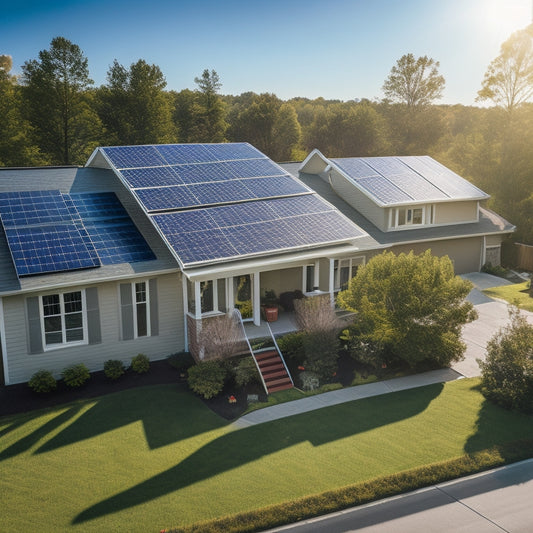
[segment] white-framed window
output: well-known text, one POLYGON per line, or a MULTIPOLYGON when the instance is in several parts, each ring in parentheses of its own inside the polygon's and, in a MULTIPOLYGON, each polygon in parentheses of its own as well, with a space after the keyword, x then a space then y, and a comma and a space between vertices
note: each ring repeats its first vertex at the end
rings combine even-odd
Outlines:
POLYGON ((197 282, 191 282, 189 279, 187 284, 188 300, 188 312, 194 316, 196 313, 197 299, 199 300, 201 315, 225 312, 226 290, 226 283, 224 279, 214 279, 197 282), (198 286, 198 295, 197 291, 198 286))
POLYGON ((150 305, 150 291, 149 284, 145 281, 140 281, 132 283, 133 318, 134 332, 134 338, 150 336, 151 335, 150 312, 149 313, 150 305))
POLYGON ((304 293, 310 293, 318 289, 318 283, 319 265, 318 261, 315 263, 308 264, 303 267, 303 278, 302 289, 304 293))
POLYGON ((50 294, 40 296, 40 310, 41 326, 43 346, 46 349, 52 349, 64 346, 78 344, 87 344, 87 324, 85 291, 82 290, 50 294))
POLYGON ((364 257, 353 257, 334 261, 334 290, 336 291, 345 290, 348 286, 349 281, 356 275, 358 267, 365 264, 364 257))
POLYGON ((391 210, 390 213, 389 226, 392 228, 403 228, 413 226, 421 226, 427 224, 433 224, 434 210, 433 204, 429 206, 413 206, 399 207, 391 210))

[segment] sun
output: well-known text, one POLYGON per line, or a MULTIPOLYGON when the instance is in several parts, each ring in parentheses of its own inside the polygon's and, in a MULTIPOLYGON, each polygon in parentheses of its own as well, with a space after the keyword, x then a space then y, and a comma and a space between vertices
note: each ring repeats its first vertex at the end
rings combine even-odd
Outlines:
POLYGON ((532 0, 482 0, 479 4, 478 16, 482 25, 490 31, 508 37, 512 33, 527 26, 532 23, 533 8, 532 4, 532 0))

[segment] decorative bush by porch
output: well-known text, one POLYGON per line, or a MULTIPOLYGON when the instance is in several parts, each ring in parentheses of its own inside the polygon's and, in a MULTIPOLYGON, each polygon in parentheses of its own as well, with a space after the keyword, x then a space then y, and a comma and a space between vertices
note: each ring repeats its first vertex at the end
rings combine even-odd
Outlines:
POLYGON ((220 362, 212 360, 199 363, 189 368, 187 381, 190 388, 197 394, 206 399, 212 398, 216 396, 222 391, 227 373, 227 371, 220 362))
POLYGON ((57 387, 57 383, 51 372, 47 370, 40 370, 33 374, 31 378, 28 383, 28 385, 34 392, 41 393, 46 393, 54 391, 57 387))
POLYGON ((72 365, 64 369, 61 374, 64 382, 66 385, 73 388, 82 386, 90 377, 89 369, 83 363, 79 363, 81 364, 72 365))
POLYGON ((250 383, 255 382, 260 382, 260 376, 255 363, 252 357, 248 356, 242 359, 239 363, 235 371, 235 382, 237 386, 242 387, 250 383))

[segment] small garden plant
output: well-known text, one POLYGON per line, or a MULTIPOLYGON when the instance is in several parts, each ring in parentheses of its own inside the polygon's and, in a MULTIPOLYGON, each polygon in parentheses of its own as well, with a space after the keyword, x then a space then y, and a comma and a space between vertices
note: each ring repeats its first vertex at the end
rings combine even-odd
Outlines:
POLYGON ((116 380, 122 376, 125 372, 125 367, 121 360, 107 360, 104 364, 104 373, 106 377, 112 380, 116 380))
POLYGON ((80 364, 72 365, 64 369, 61 374, 64 382, 66 385, 73 388, 80 387, 90 378, 90 374, 88 369, 85 364, 81 363, 80 364))
POLYGON ((209 399, 215 397, 223 390, 225 379, 227 375, 227 370, 217 361, 213 360, 199 363, 189 368, 188 375, 188 383, 190 388, 197 394, 201 396, 205 399, 209 399))
POLYGON ((35 392, 40 393, 48 393, 54 391, 57 387, 57 382, 51 372, 47 370, 40 370, 33 374, 27 385, 35 392))
POLYGON ((149 358, 145 355, 141 353, 132 358, 131 365, 131 369, 135 372, 139 374, 147 373, 150 368, 150 363, 149 358))

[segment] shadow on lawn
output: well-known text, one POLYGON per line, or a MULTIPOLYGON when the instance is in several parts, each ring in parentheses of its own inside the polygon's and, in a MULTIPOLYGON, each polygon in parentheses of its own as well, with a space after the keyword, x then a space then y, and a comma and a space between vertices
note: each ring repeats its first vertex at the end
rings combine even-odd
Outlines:
POLYGON ((72 521, 78 524, 139 505, 181 489, 198 482, 250 463, 262 457, 306 441, 317 446, 364 432, 414 416, 425 410, 443 389, 442 383, 408 391, 404 391, 348 403, 231 432, 209 443, 172 468, 85 510, 72 521))
MULTIPOLYGON (((49 452, 76 443, 139 421, 143 423, 147 443, 152 450, 224 426, 227 422, 205 408, 201 400, 187 392, 184 385, 163 385, 127 390, 108 395, 91 401, 95 404, 56 435, 41 446, 35 453, 49 452), (199 416, 190 416, 193 411, 198 411, 199 416)), ((76 416, 85 407, 86 401, 69 408, 0 453, 0 461, 25 452, 60 426, 76 416)), ((43 415, 38 413, 33 417, 24 417, 21 423, 13 424, 18 426, 34 418, 43 415)), ((11 426, 5 431, 16 429, 11 426)))

